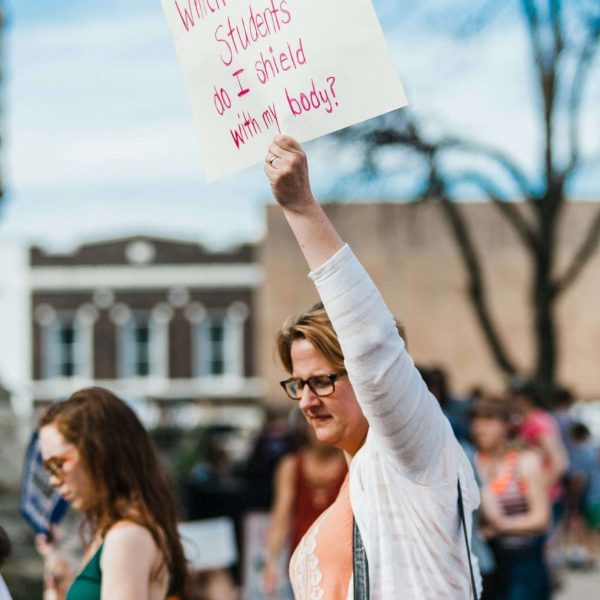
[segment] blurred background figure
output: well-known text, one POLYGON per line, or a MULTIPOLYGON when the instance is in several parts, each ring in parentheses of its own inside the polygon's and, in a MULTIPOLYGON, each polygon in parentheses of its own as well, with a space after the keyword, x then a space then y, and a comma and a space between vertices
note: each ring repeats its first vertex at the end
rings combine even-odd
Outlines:
POLYGON ((544 549, 545 534, 550 518, 549 481, 542 468, 542 459, 537 451, 520 447, 511 442, 511 414, 507 402, 501 398, 485 397, 475 403, 471 411, 471 433, 476 449, 475 462, 481 486, 481 533, 488 539, 495 558, 496 569, 493 575, 484 578, 484 599, 489 600, 546 600, 551 597, 549 573, 545 562, 544 549))
MULTIPOLYGON (((10 554, 11 549, 11 545, 10 540, 4 529, 0 525, 0 568, 4 562, 10 554)), ((0 600, 11 600, 11 596, 1 575, 0 576, 0 600)))
POLYGON ((185 600, 239 600, 239 590, 235 585, 228 570, 224 569, 219 569, 206 572, 194 572, 190 573, 189 590, 185 600))
POLYGON ((264 425, 255 440, 246 468, 246 475, 252 483, 254 498, 254 504, 256 508, 270 508, 273 502, 274 482, 275 472, 281 458, 297 449, 297 440, 293 429, 290 425, 287 415, 281 411, 267 410, 264 425))
POLYGON ((568 457, 556 418, 545 407, 535 385, 530 381, 516 377, 510 384, 510 398, 518 423, 517 435, 523 442, 541 453, 543 471, 548 481, 551 504, 551 522, 546 537, 545 550, 550 571, 552 589, 560 589, 563 585, 560 569, 563 563, 562 549, 563 539, 563 520, 565 511, 563 478, 568 468, 568 457))
POLYGON ((56 525, 52 526, 50 538, 43 534, 38 534, 35 539, 36 549, 44 561, 44 600, 65 600, 69 588, 76 574, 84 548, 81 542, 80 531, 80 520, 73 511, 69 511, 65 520, 61 522, 60 526, 56 525))
POLYGON ((552 393, 551 404, 556 421, 562 441, 568 456, 570 460, 571 443, 570 439, 571 427, 575 421, 571 411, 575 401, 572 391, 567 388, 561 386, 557 386, 552 393))
POLYGON ((274 498, 267 540, 262 580, 264 594, 270 598, 280 598, 289 587, 287 571, 290 556, 306 532, 319 515, 333 503, 347 474, 347 465, 343 453, 337 448, 320 443, 316 438, 313 430, 298 413, 295 427, 299 450, 282 458, 275 471, 274 498), (281 556, 284 549, 287 553, 283 570, 281 556))
POLYGON ((597 565, 600 536, 600 448, 593 440, 589 429, 583 423, 575 422, 571 425, 569 443, 571 460, 566 482, 565 542, 567 563, 571 568, 590 569, 597 565))
POLYGON ((238 560, 238 551, 233 520, 228 517, 209 519, 180 523, 178 528, 180 533, 186 557, 189 575, 185 600, 238 600, 240 596, 240 591, 233 578, 231 568, 238 560))
POLYGON ((419 367, 419 370, 429 390, 439 402, 443 412, 449 421, 455 436, 460 442, 469 440, 469 422, 468 415, 470 403, 466 400, 455 398, 451 393, 449 389, 448 376, 445 370, 437 366, 431 368, 419 367))
POLYGON ((543 465, 543 469, 550 487, 550 495, 552 503, 552 524, 555 529, 560 523, 564 511, 562 477, 566 473, 568 466, 568 457, 561 436, 557 421, 551 413, 544 409, 540 398, 534 385, 528 381, 520 380, 514 380, 510 388, 510 398, 518 420, 517 434, 523 442, 540 451, 543 465))

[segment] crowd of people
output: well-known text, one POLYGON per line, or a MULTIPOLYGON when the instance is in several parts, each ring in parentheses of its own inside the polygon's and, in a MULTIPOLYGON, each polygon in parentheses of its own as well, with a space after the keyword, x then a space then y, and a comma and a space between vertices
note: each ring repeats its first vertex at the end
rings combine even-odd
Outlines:
MULTIPOLYGON (((572 418, 568 391, 556 391, 553 415, 532 383, 514 379, 502 397, 477 388, 469 398, 453 398, 443 369, 416 367, 408 352, 404 329, 390 312, 374 284, 312 195, 305 154, 295 140, 280 135, 271 145, 264 166, 271 188, 305 257, 322 302, 289 319, 277 334, 276 344, 281 363, 290 376, 280 383, 293 406, 294 436, 301 436, 301 444, 278 444, 277 465, 270 454, 268 487, 273 484, 271 520, 264 549, 261 582, 264 598, 279 598, 288 584, 295 600, 376 600, 436 598, 502 600, 547 600, 556 586, 557 558, 565 547, 568 564, 578 568, 594 568, 600 532, 600 456, 588 428, 572 418), (289 562, 289 582, 277 565, 289 562)), ((177 528, 178 509, 174 493, 151 439, 132 409, 108 390, 90 387, 50 406, 38 424, 42 458, 51 483, 82 517, 83 551, 79 567, 63 597, 67 600, 211 598, 192 589, 184 552, 177 528)), ((0 561, 8 551, 8 541, 1 535, 0 561)), ((52 540, 38 544, 48 557, 52 540)), ((9 597, 0 579, 0 598, 9 597)))
POLYGON ((443 369, 422 369, 422 374, 447 415, 455 433, 470 457, 482 493, 474 548, 479 560, 484 581, 482 599, 551 598, 553 590, 561 586, 560 569, 564 566, 577 569, 595 569, 600 557, 598 510, 600 486, 600 445, 594 440, 588 427, 573 415, 573 394, 565 388, 558 388, 544 399, 530 380, 514 379, 502 396, 491 396, 478 388, 466 398, 456 399, 450 394, 443 369))

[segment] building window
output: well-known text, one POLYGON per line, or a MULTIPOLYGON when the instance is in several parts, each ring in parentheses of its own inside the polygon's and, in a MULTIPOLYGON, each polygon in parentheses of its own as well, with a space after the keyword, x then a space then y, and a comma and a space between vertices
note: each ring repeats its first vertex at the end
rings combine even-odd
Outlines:
POLYGON ((41 328, 42 342, 41 370, 43 379, 89 378, 92 374, 92 337, 93 323, 96 317, 96 311, 85 305, 73 313, 63 313, 57 312, 43 304, 36 312, 36 317, 41 328))
POLYGON ((152 374, 152 350, 153 334, 151 321, 149 315, 135 315, 126 323, 120 328, 119 343, 119 371, 120 377, 146 377, 152 374))
POLYGON ((148 376, 151 371, 151 358, 150 354, 151 340, 151 326, 149 320, 145 319, 141 319, 133 323, 131 332, 132 340, 132 370, 134 375, 139 376, 148 376))
POLYGON ((150 312, 142 312, 120 311, 123 313, 118 320, 119 329, 118 338, 118 375, 122 378, 167 377, 168 323, 172 313, 166 314, 164 308, 160 305, 150 312))
POLYGON ((244 326, 247 310, 241 310, 238 302, 226 310, 210 310, 204 314, 202 320, 195 325, 195 359, 194 372, 197 377, 208 378, 242 377, 244 369, 244 326))
POLYGON ((198 367, 198 375, 206 377, 217 376, 221 376, 225 375, 227 371, 226 354, 226 320, 224 315, 213 315, 198 325, 197 329, 198 367))
POLYGON ((79 374, 80 369, 77 363, 78 349, 78 345, 80 336, 75 318, 62 318, 48 327, 46 334, 46 340, 44 358, 46 366, 45 373, 47 378, 70 378, 79 374))

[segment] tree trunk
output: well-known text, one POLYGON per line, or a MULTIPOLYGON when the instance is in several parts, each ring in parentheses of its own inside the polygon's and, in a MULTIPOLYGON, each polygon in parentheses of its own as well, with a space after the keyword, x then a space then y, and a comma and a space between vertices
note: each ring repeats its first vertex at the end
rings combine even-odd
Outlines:
POLYGON ((556 370, 558 355, 558 339, 555 320, 556 296, 553 277, 557 242, 556 237, 556 232, 560 211, 563 205, 563 199, 559 185, 553 189, 549 189, 545 197, 539 201, 539 226, 540 236, 538 248, 533 257, 533 277, 531 295, 536 345, 536 359, 533 376, 544 401, 548 401, 550 397, 556 381, 556 370))

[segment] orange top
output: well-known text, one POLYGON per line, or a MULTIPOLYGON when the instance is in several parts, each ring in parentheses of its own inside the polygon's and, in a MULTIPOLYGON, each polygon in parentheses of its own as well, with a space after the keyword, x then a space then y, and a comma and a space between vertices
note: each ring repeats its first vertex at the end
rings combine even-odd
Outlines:
MULTIPOLYGON (((518 451, 514 450, 510 450, 505 456, 502 470, 494 479, 489 482, 489 486, 494 495, 501 496, 507 491, 511 483, 516 480, 518 490, 521 494, 525 495, 527 491, 527 483, 523 478, 519 477, 517 469, 518 465, 519 455, 518 451)), ((480 453, 477 458, 482 464, 488 461, 486 454, 480 453)))
POLYGON ((294 593, 295 600, 311 600, 315 598, 322 600, 347 600, 353 569, 353 546, 352 542, 353 524, 353 515, 350 501, 348 476, 346 476, 335 502, 323 512, 310 528, 300 542, 292 556, 290 564, 290 578, 294 593))

